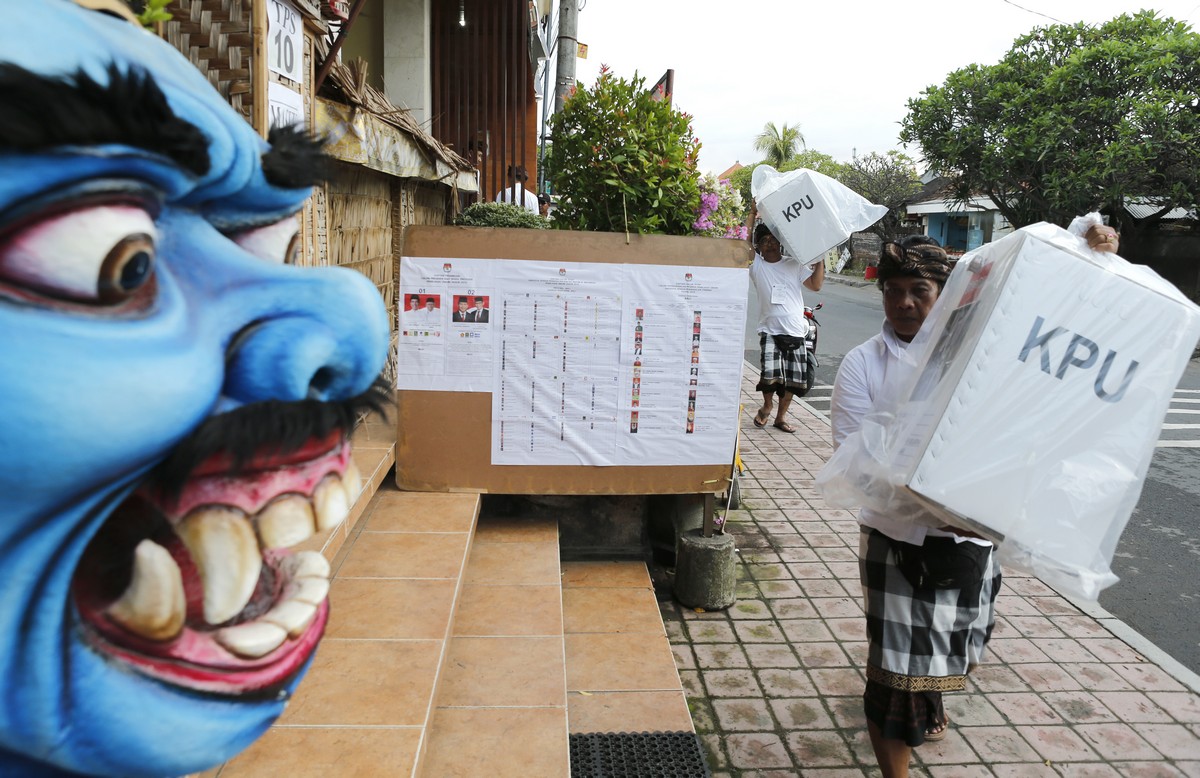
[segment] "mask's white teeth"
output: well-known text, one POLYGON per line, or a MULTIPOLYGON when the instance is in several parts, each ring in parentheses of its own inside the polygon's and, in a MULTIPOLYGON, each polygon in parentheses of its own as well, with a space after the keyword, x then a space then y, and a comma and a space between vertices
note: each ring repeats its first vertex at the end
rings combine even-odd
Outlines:
POLYGON ((224 628, 216 632, 216 640, 229 651, 245 658, 256 659, 268 654, 283 644, 289 632, 277 625, 260 620, 256 620, 235 626, 224 628))
POLYGON ((167 641, 177 636, 183 628, 186 612, 186 602, 180 569, 166 549, 146 538, 135 548, 131 582, 120 598, 108 608, 108 616, 126 629, 145 638, 156 641, 167 641))
POLYGON ((302 551, 285 557, 280 566, 282 572, 290 579, 295 579, 303 577, 313 577, 326 579, 330 576, 331 568, 328 561, 321 553, 314 551, 302 551))
POLYGON ((297 600, 286 600, 273 607, 261 620, 278 626, 286 631, 290 637, 294 638, 302 634, 312 621, 317 612, 317 605, 297 600))
POLYGON ((313 495, 313 502, 318 530, 326 530, 339 525, 348 517, 350 504, 341 478, 336 475, 330 475, 321 481, 313 495))
POLYGON ((230 619, 243 610, 254 593, 261 571, 262 559, 256 536, 250 522, 238 512, 220 508, 209 508, 196 511, 185 518, 176 528, 177 533, 187 547, 197 567, 202 581, 204 594, 204 619, 210 624, 220 624, 230 619))
POLYGON ((257 514, 255 520, 264 548, 286 548, 299 544, 313 535, 315 531, 315 519, 312 505, 308 499, 299 495, 287 495, 272 502, 257 514))
POLYGON ((348 500, 351 505, 357 500, 361 492, 363 484, 360 472, 356 464, 351 460, 342 477, 343 486, 348 500))
POLYGON ((294 582, 295 588, 294 592, 290 595, 290 599, 315 605, 319 605, 326 599, 330 586, 328 579, 313 577, 296 578, 294 582))
POLYGON ((280 563, 279 570, 286 577, 285 596, 265 614, 254 621, 219 630, 216 634, 217 641, 228 650, 244 658, 255 659, 262 657, 281 646, 288 637, 297 638, 308 629, 329 592, 330 563, 317 551, 303 551, 286 557, 280 563))

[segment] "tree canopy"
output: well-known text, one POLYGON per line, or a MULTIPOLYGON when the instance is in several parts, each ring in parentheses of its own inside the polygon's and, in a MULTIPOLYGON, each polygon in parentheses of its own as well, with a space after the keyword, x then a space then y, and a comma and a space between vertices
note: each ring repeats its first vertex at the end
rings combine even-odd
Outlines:
POLYGON ((883 154, 873 152, 864 156, 856 157, 849 163, 843 166, 837 178, 844 184, 873 203, 885 206, 889 209, 888 213, 868 229, 887 241, 898 236, 903 204, 920 191, 922 186, 914 161, 904 153, 893 150, 883 154))
POLYGON ((784 164, 790 161, 796 154, 799 147, 803 147, 805 142, 798 126, 793 127, 785 123, 777 127, 774 122, 767 122, 763 131, 754 139, 754 149, 764 154, 764 161, 778 169, 784 164))
POLYGON ((901 141, 920 145, 927 164, 950 178, 960 201, 980 193, 990 196, 1005 217, 1017 227, 1043 220, 1065 225, 1075 216, 1099 209, 1123 218, 1123 227, 1135 226, 1123 217, 1119 206, 1132 199, 1152 202, 1161 209, 1144 227, 1176 206, 1195 207, 1200 192, 1200 37, 1187 24, 1146 11, 1118 16, 1097 28, 1083 23, 1039 28, 1016 39, 1010 51, 995 66, 974 65, 951 73, 942 86, 932 86, 908 103, 909 113, 902 122, 901 141))

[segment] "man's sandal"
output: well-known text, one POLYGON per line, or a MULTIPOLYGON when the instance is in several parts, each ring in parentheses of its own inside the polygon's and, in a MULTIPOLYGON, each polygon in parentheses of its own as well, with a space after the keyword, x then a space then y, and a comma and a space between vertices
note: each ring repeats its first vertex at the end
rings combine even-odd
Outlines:
POLYGON ((754 426, 758 428, 764 427, 767 423, 770 417, 770 412, 767 413, 766 417, 761 417, 761 411, 755 414, 753 421, 754 426))
POLYGON ((926 730, 924 739, 928 742, 936 742, 941 740, 946 736, 950 723, 950 718, 946 716, 940 725, 932 727, 926 730))
POLYGON ((796 432, 796 429, 786 421, 776 421, 773 426, 778 429, 786 433, 791 434, 796 432))

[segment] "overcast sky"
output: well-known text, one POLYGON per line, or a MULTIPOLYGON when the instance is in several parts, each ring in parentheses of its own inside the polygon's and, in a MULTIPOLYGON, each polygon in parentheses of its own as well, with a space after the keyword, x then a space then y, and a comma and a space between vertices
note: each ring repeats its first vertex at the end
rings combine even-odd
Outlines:
POLYGON ((919 149, 904 149, 896 138, 908 101, 928 86, 942 84, 948 73, 973 63, 994 64, 1009 50, 1014 39, 1036 27, 1061 22, 1099 23, 1146 6, 1200 29, 1200 0, 1159 0, 1159 6, 1104 0, 911 0, 907 3, 866 0, 580 0, 578 39, 589 46, 588 59, 577 61, 577 80, 591 86, 604 63, 622 77, 645 76, 649 87, 670 67, 675 71, 675 106, 694 115, 693 129, 702 143, 700 170, 719 173, 737 161, 747 164, 760 159, 751 144, 766 122, 798 124, 808 147, 845 162, 857 154, 901 149, 918 158, 919 149))

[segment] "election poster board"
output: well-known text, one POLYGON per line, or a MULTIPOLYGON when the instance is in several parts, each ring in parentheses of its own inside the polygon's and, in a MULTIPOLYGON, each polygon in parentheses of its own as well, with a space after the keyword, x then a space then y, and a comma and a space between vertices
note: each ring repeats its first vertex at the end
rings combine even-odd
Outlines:
POLYGON ((693 493, 722 491, 727 486, 737 434, 749 249, 743 241, 655 236, 579 233, 456 227, 412 227, 407 231, 401 266, 398 323, 398 484, 405 489, 469 489, 518 493, 693 493))

